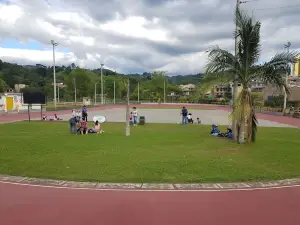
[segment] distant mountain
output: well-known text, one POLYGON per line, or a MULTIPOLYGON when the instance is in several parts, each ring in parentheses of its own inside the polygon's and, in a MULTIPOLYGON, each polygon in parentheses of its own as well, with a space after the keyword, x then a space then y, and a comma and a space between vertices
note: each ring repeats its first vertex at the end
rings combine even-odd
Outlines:
POLYGON ((172 83, 180 85, 178 84, 197 84, 201 81, 200 80, 203 76, 203 74, 198 74, 196 75, 180 75, 169 77, 169 81, 172 83))

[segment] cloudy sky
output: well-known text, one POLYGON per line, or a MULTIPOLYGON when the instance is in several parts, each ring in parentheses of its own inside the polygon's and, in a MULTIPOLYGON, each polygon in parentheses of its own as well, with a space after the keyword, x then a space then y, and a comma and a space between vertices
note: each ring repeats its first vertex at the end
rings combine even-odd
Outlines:
MULTIPOLYGON (((59 44, 56 49, 56 63, 67 65, 73 62, 77 65, 87 68, 98 68, 100 63, 104 63, 106 67, 123 73, 162 70, 166 71, 170 74, 186 74, 202 72, 206 61, 205 50, 211 46, 216 44, 233 52, 234 42, 232 35, 234 28, 233 16, 236 0, 78 0, 0 0, 0 57, 3 61, 14 62, 22 64, 40 64, 52 65, 52 47, 50 41, 54 40, 59 44)), ((275 52, 284 51, 283 45, 289 40, 292 44, 291 49, 300 49, 300 0, 252 0, 240 6, 262 22, 262 49, 261 62, 269 59, 275 52)))

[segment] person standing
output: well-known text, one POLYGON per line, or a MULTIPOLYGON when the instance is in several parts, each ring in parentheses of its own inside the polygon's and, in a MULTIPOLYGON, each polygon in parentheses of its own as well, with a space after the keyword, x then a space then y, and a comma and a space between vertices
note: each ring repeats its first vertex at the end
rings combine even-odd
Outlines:
POLYGON ((136 126, 137 126, 138 115, 138 111, 137 111, 136 107, 133 107, 133 125, 136 126))
POLYGON ((86 106, 84 105, 82 109, 82 119, 86 121, 87 122, 88 121, 87 118, 88 115, 86 106))
POLYGON ((76 133, 76 121, 75 117, 71 117, 69 120, 70 128, 70 133, 73 134, 71 133, 76 133))
POLYGON ((181 112, 182 120, 182 124, 187 124, 188 123, 187 118, 188 114, 188 110, 184 107, 186 106, 183 106, 181 112))

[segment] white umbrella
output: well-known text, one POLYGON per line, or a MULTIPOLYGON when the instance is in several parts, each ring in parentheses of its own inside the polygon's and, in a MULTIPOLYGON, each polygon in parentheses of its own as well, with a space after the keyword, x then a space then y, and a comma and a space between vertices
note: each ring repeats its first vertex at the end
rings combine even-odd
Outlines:
POLYGON ((100 123, 104 123, 106 121, 106 117, 105 116, 97 115, 99 116, 94 116, 93 119, 94 122, 98 121, 100 123))

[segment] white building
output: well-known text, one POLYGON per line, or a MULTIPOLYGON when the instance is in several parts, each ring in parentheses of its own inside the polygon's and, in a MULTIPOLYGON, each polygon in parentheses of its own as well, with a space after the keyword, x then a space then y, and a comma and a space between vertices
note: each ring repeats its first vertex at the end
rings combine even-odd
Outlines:
POLYGON ((183 91, 184 95, 188 96, 188 95, 192 94, 195 90, 196 89, 196 85, 192 84, 189 84, 185 85, 179 85, 180 89, 183 91))

